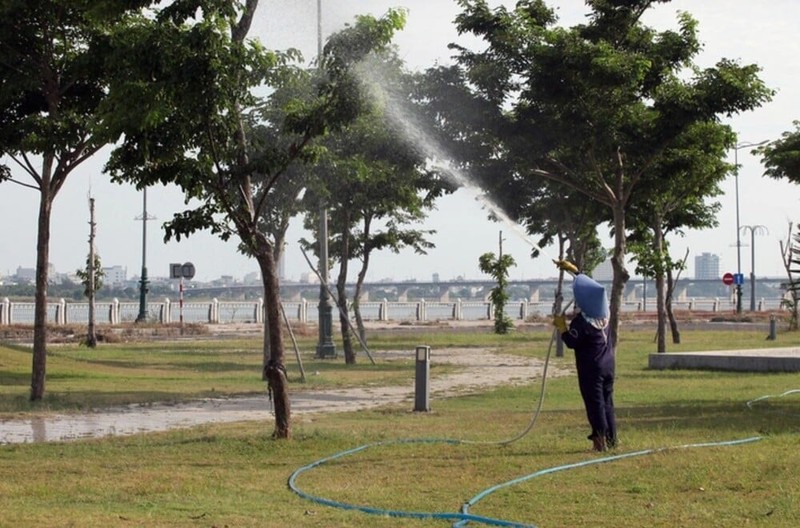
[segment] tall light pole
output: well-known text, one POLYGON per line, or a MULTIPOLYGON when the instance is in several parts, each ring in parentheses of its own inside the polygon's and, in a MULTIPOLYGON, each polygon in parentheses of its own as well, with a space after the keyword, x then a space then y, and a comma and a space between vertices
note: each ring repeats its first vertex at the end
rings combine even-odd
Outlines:
MULTIPOLYGON (((741 278, 741 247, 740 230, 739 187, 738 177, 739 173, 738 156, 738 150, 744 148, 748 148, 760 146, 768 142, 766 140, 756 143, 747 142, 734 145, 735 163, 734 171, 735 181, 735 198, 736 220, 736 237, 737 259, 737 277, 741 278)), ((737 280, 736 289, 736 313, 741 315, 742 309, 742 287, 741 280, 737 280)))
POLYGON ((756 311, 756 304, 755 300, 756 296, 755 258, 755 234, 762 235, 768 234, 768 229, 762 225, 745 225, 740 228, 745 233, 749 230, 751 237, 751 267, 750 280, 751 288, 750 311, 756 311))
MULTIPOLYGON (((320 299, 318 308, 319 330, 319 338, 316 350, 316 358, 337 358, 336 347, 332 340, 332 309, 330 297, 328 290, 328 242, 327 209, 323 199, 320 205, 319 244, 320 299)), ((321 8, 322 0, 317 0, 317 53, 318 67, 322 68, 322 27, 321 8)))
POLYGON ((147 214, 147 196, 146 187, 143 190, 143 212, 141 216, 137 216, 135 220, 142 220, 142 263, 140 283, 139 312, 135 321, 138 323, 147 321, 147 304, 148 280, 146 262, 146 229, 147 221, 156 218, 147 214))

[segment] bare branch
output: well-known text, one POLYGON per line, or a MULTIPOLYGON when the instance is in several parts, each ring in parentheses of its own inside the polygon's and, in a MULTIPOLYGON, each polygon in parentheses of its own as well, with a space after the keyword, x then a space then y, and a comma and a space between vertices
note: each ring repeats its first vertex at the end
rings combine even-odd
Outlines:
POLYGON ((8 178, 3 181, 6 181, 17 184, 17 185, 39 191, 40 189, 39 187, 29 184, 22 182, 11 177, 8 178))
POLYGON ((12 160, 35 180, 37 184, 41 185, 41 178, 36 170, 30 162, 26 153, 21 153, 22 158, 21 160, 16 156, 9 154, 9 156, 12 160))
POLYGON ((249 32, 259 0, 247 0, 244 10, 238 22, 231 29, 231 36, 234 42, 242 43, 249 32))

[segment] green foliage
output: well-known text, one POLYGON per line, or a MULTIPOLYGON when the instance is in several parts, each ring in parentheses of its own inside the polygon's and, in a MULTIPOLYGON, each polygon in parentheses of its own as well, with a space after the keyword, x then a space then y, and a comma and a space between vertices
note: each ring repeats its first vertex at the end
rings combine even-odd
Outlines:
MULTIPOLYGON (((462 13, 456 18, 457 31, 470 34, 484 41, 478 52, 455 44, 456 66, 439 68, 429 73, 432 85, 441 87, 441 98, 432 95, 432 105, 445 132, 458 140, 462 148, 453 150, 482 186, 491 190, 500 205, 545 239, 566 232, 570 220, 549 224, 526 216, 525 205, 542 202, 540 209, 556 210, 558 197, 566 195, 565 186, 605 208, 605 215, 592 214, 591 225, 610 220, 614 239, 612 259, 615 273, 611 294, 612 334, 616 334, 623 287, 629 276, 624 267, 630 210, 638 205, 645 211, 657 197, 668 193, 658 183, 665 173, 652 170, 670 148, 686 148, 694 128, 715 125, 721 116, 752 110, 771 98, 773 92, 759 79, 757 65, 740 65, 725 58, 706 70, 692 64, 700 49, 696 23, 688 13, 679 15, 676 30, 657 31, 644 25, 642 16, 653 4, 652 0, 591 1, 587 22, 567 28, 556 26, 555 12, 539 0, 522 0, 512 10, 501 6, 491 10, 485 0, 461 0, 462 13)), ((695 185, 692 174, 687 172, 688 186, 700 202, 717 191, 714 185, 695 185)), ((725 154, 713 149, 710 155, 718 160, 725 154)), ((575 205, 565 211, 575 217, 575 205)))
POLYGON ((506 314, 504 310, 509 298, 507 291, 508 283, 508 269, 516 264, 512 256, 507 254, 496 257, 494 253, 489 252, 484 254, 479 257, 479 267, 482 272, 492 276, 498 285, 490 291, 490 299, 494 308, 494 314, 495 318, 494 327, 495 334, 506 334, 513 326, 513 322, 506 314))
POLYGON ((101 260, 99 255, 95 254, 93 266, 94 272, 94 289, 90 283, 90 263, 91 257, 87 254, 86 268, 76 270, 76 274, 84 287, 84 296, 88 298, 90 297, 92 293, 96 293, 103 288, 103 280, 105 273, 101 265, 101 260))
POLYGON ((39 214, 37 228, 42 240, 37 246, 36 292, 31 399, 38 400, 43 397, 46 377, 47 265, 43 257, 49 251, 50 217, 54 200, 73 171, 105 145, 114 141, 104 109, 111 98, 110 87, 115 70, 110 61, 107 34, 128 28, 127 20, 142 8, 155 2, 142 0, 93 2, 86 0, 8 0, 0 3, 0 145, 0 153, 12 159, 29 178, 29 182, 0 169, 0 183, 7 180, 39 192, 39 214))
POLYGON ((795 130, 784 132, 781 139, 769 143, 756 149, 754 151, 762 156, 763 163, 766 168, 765 174, 775 179, 786 179, 791 182, 796 184, 800 183, 800 121, 794 121, 795 130))
POLYGON ((116 97, 107 107, 114 135, 124 137, 120 146, 112 153, 107 169, 116 180, 132 182, 139 186, 174 183, 183 189, 188 200, 199 200, 199 205, 176 215, 166 228, 166 238, 186 236, 205 228, 225 239, 236 233, 248 251, 253 250, 254 219, 261 218, 280 196, 270 194, 277 180, 284 175, 293 161, 304 155, 304 149, 314 137, 355 117, 360 107, 348 67, 376 46, 384 45, 386 37, 399 22, 393 13, 385 19, 360 18, 356 25, 337 35, 326 49, 326 77, 318 81, 318 96, 307 100, 287 96, 284 87, 305 75, 291 62, 298 57, 294 52, 281 53, 266 50, 255 41, 233 41, 226 9, 205 11, 203 20, 193 24, 158 23, 148 19, 138 20, 133 29, 110 35, 119 70, 113 86, 116 97), (273 106, 269 116, 283 121, 260 124, 254 109, 267 107, 253 93, 264 85, 279 89, 278 96, 285 99, 273 106), (244 133, 252 132, 254 142, 248 144, 244 133))

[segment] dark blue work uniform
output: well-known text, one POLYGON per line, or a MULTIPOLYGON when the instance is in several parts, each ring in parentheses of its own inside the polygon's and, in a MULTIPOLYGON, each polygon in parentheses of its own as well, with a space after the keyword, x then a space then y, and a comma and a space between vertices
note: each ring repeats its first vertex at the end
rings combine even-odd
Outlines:
MULTIPOLYGON (((563 342, 575 352, 576 364, 580 390, 592 432, 590 439, 604 439, 603 445, 613 448, 616 443, 617 432, 613 398, 615 371, 614 343, 610 341, 608 324, 603 330, 594 327, 581 313, 572 319, 567 332, 562 333, 563 342)), ((595 442, 596 449, 599 442, 595 442)))

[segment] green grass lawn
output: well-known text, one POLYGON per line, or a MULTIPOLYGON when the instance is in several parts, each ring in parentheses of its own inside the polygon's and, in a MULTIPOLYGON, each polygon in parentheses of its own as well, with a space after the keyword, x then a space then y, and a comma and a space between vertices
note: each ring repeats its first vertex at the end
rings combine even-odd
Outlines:
MULTIPOLYGON (((543 412, 531 433, 511 445, 424 443, 397 444, 393 440, 443 438, 491 442, 513 437, 525 428, 537 403, 540 379, 522 387, 501 387, 483 394, 433 401, 431 413, 411 413, 405 405, 345 414, 294 417, 294 439, 274 442, 271 421, 196 427, 188 430, 68 443, 0 446, 0 526, 383 527, 450 526, 452 522, 381 517, 326 506, 298 497, 287 488, 287 479, 298 468, 347 449, 386 442, 318 467, 298 477, 297 486, 312 495, 376 508, 457 513, 461 504, 490 487, 552 467, 595 460, 604 456, 589 452, 588 430, 574 376, 549 380, 543 412)), ((800 387, 800 374, 761 374, 697 371, 654 371, 647 369, 647 355, 654 349, 652 330, 624 329, 619 349, 616 396, 621 444, 612 454, 760 436, 762 441, 738 446, 676 449, 549 474, 498 490, 470 508, 473 514, 548 527, 695 526, 737 527, 742 526, 796 527, 800 525, 800 395, 762 401, 748 409, 746 401, 800 387)), ((96 351, 77 346, 53 346, 48 361, 48 398, 41 404, 27 403, 31 353, 25 348, 0 346, 0 416, 6 418, 76 410, 132 401, 180 400, 194 397, 262 392, 259 341, 214 341, 101 345, 96 351)), ((380 361, 373 367, 364 357, 354 369, 337 362, 313 360, 313 340, 300 341, 306 372, 319 371, 301 388, 298 367, 287 349, 292 390, 405 382, 413 373, 411 350, 420 343, 436 349, 448 346, 475 346, 544 358, 551 333, 545 331, 509 335, 422 333, 371 337, 372 348, 409 350, 409 361, 380 361)), ((683 343, 670 351, 799 345, 800 334, 781 334, 777 343, 767 342, 761 332, 684 332, 683 343)), ((572 363, 569 353, 553 362, 568 368, 572 363)))

